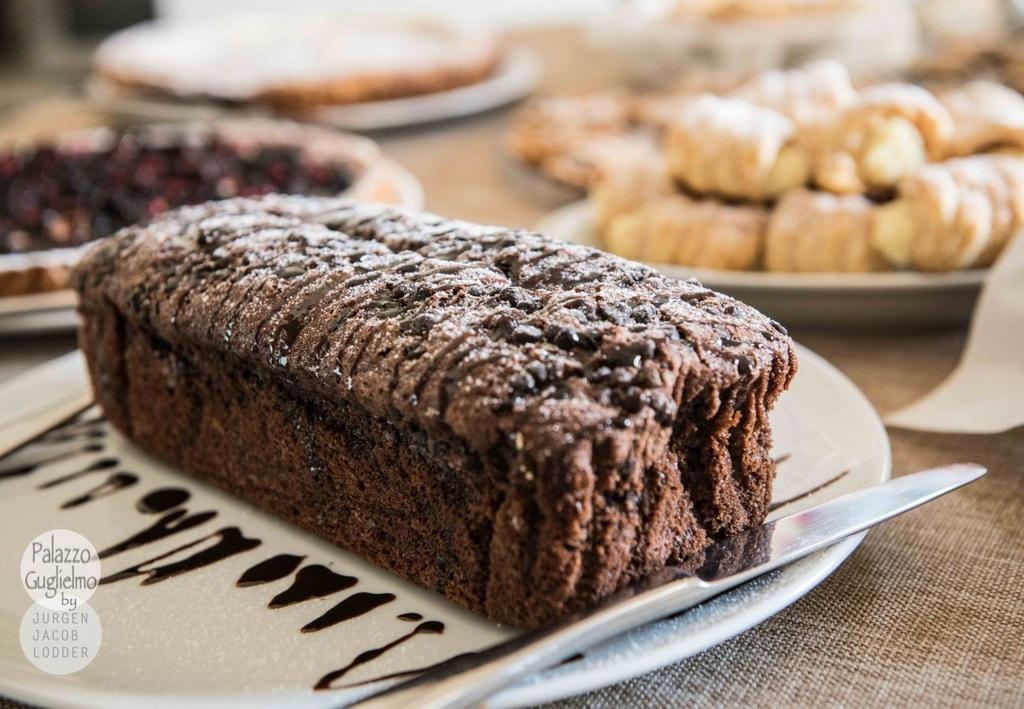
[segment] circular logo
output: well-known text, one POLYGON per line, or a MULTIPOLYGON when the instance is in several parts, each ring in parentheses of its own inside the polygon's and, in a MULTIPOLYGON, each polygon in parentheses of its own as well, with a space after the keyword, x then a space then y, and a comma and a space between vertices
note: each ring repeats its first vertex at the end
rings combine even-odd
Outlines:
POLYGON ((80 602, 75 610, 53 610, 37 603, 28 609, 22 620, 20 628, 20 641, 25 656, 34 666, 47 673, 61 675, 74 673, 86 667, 95 657, 99 650, 102 639, 102 630, 98 615, 86 602, 80 602))
POLYGON ((30 543, 23 553, 20 570, 22 583, 30 597, 41 606, 54 611, 75 611, 90 598, 98 585, 101 577, 100 562, 97 551, 90 541, 80 534, 71 530, 57 529, 42 533, 30 543))

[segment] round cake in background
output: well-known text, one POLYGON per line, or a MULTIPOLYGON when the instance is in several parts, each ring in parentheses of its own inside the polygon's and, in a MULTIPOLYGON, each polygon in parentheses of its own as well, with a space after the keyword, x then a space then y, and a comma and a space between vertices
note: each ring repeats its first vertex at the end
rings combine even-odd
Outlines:
POLYGON ((418 18, 366 15, 322 15, 302 14, 291 16, 247 13, 228 15, 202 24, 162 21, 139 24, 111 36, 99 46, 94 59, 95 70, 103 78, 123 86, 188 99, 214 99, 232 103, 254 103, 297 108, 374 101, 437 92, 479 82, 492 74, 500 58, 496 37, 480 29, 418 18))
POLYGON ((105 128, 87 129, 60 134, 50 141, 10 147, 0 153, 0 296, 23 295, 63 288, 68 268, 78 260, 78 246, 178 206, 234 197, 282 193, 348 197, 418 206, 418 189, 411 199, 396 182, 394 165, 381 157, 376 142, 327 128, 282 121, 251 119, 210 123, 153 125, 117 130, 105 128))

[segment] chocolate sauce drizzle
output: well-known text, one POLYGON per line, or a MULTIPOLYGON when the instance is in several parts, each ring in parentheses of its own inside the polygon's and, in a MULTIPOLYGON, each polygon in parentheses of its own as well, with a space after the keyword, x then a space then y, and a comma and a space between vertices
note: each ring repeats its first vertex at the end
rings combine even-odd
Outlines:
POLYGON ((103 550, 98 553, 99 558, 103 559, 146 544, 154 542, 205 523, 217 515, 216 511, 206 511, 189 516, 187 509, 179 509, 171 512, 158 519, 155 523, 130 537, 103 550))
MULTIPOLYGON (((441 669, 460 662, 467 659, 476 657, 482 653, 477 651, 458 654, 444 660, 428 665, 406 670, 376 676, 357 682, 331 687, 336 690, 353 688, 390 680, 414 676, 441 669)), ((578 662, 584 659, 585 655, 581 653, 576 653, 557 663, 558 667, 578 662)), ((417 614, 402 614, 406 615, 419 615, 417 614)))
POLYGON ((84 412, 44 434, 38 440, 42 442, 52 442, 56 439, 64 440, 62 436, 72 435, 77 434, 90 433, 92 429, 103 428, 105 421, 101 414, 94 414, 85 419, 85 412, 84 412))
POLYGON ((101 458, 88 466, 80 470, 54 479, 38 485, 38 489, 49 489, 96 472, 108 470, 119 465, 119 460, 115 458, 101 458))
MULTIPOLYGON (((61 505, 61 509, 70 509, 110 495, 138 483, 139 476, 133 472, 119 471, 109 474, 105 481, 85 493, 68 500, 61 505)), ((83 469, 48 481, 39 485, 37 489, 49 489, 72 481, 91 474, 105 471, 116 467, 121 463, 115 458, 101 458, 83 469)))
POLYGON ((422 620, 423 616, 421 614, 413 612, 408 613, 403 613, 397 616, 396 615, 397 619, 407 622, 413 622, 417 621, 422 620))
POLYGON ((143 514, 155 514, 165 512, 183 504, 191 498, 191 493, 182 488, 160 488, 142 497, 136 504, 136 510, 143 514))
POLYGON ((107 435, 104 418, 97 414, 87 418, 82 418, 85 414, 79 414, 78 416, 48 431, 38 438, 39 442, 50 444, 82 439, 101 439, 107 435))
POLYGON ((480 652, 467 652, 458 654, 444 660, 428 665, 415 668, 372 677, 368 679, 352 683, 330 687, 330 689, 346 689, 375 684, 379 682, 422 674, 446 667, 466 659, 478 656, 480 652))
POLYGON ((60 453, 29 463, 4 470, 0 470, 0 480, 7 478, 20 477, 31 473, 42 467, 59 462, 87 453, 93 453, 102 451, 104 447, 103 444, 93 443, 76 449, 60 453))
POLYGON ((90 411, 87 409, 42 434, 37 440, 48 443, 66 440, 74 436, 87 436, 98 430, 104 431, 107 423, 97 409, 92 409, 93 413, 90 417, 85 415, 90 411))
POLYGON ((110 495, 120 490, 137 484, 139 478, 137 474, 126 472, 117 472, 110 475, 104 482, 81 495, 67 501, 61 505, 61 509, 70 509, 110 495))
POLYGON ((319 631, 345 621, 358 617, 395 600, 396 596, 391 593, 377 593, 358 592, 344 599, 326 612, 301 628, 301 632, 306 633, 319 631))
POLYGON ((282 579, 292 574, 306 557, 292 554, 279 554, 265 560, 246 570, 235 584, 239 587, 248 587, 268 583, 282 579))
POLYGON ((106 431, 101 428, 97 427, 95 428, 84 428, 79 431, 62 431, 58 433, 51 434, 39 440, 47 443, 59 443, 82 439, 100 439, 106 437, 106 431))
POLYGON ((295 579, 290 587, 275 596, 268 604, 268 608, 279 608, 316 598, 323 597, 354 586, 359 581, 355 577, 338 574, 319 564, 302 567, 295 575, 295 579))
POLYGON ((250 550, 260 545, 262 540, 245 537, 237 527, 227 527, 222 529, 116 573, 100 578, 101 585, 145 575, 142 585, 150 585, 209 565, 230 557, 250 550), (217 539, 215 544, 184 559, 159 566, 152 566, 157 562, 212 539, 217 539))
POLYGON ((846 476, 850 471, 844 470, 832 478, 802 493, 783 500, 773 501, 769 506, 768 511, 771 512, 797 501, 801 500, 810 496, 837 482, 846 476))
POLYGON ((342 677, 355 668, 372 661, 396 647, 408 641, 419 634, 442 634, 445 629, 444 623, 437 621, 426 621, 419 624, 410 632, 380 647, 365 651, 359 655, 346 666, 326 674, 315 684, 314 689, 319 690, 331 689, 333 682, 342 677))

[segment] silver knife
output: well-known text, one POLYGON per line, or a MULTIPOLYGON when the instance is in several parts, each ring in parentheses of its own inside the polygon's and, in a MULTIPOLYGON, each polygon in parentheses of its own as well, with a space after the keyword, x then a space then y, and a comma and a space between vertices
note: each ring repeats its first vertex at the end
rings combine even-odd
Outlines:
POLYGON ((475 655, 462 656, 431 671, 367 697, 356 705, 366 708, 417 706, 421 709, 466 706, 485 698, 518 678, 553 665, 570 656, 634 628, 680 612, 747 581, 799 559, 965 485, 984 475, 987 469, 975 464, 957 464, 900 477, 841 497, 805 511, 795 513, 709 546, 702 566, 694 573, 668 569, 626 590, 592 610, 577 614, 553 625, 521 635, 475 655))

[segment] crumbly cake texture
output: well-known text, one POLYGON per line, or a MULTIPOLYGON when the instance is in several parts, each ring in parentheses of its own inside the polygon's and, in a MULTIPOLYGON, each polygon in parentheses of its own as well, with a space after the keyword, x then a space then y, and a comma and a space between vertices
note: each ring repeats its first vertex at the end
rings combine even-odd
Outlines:
POLYGON ((595 602, 657 567, 696 556, 709 541, 763 522, 774 476, 768 413, 796 371, 793 344, 781 326, 744 304, 690 282, 673 281, 642 265, 528 232, 475 225, 397 209, 335 199, 271 196, 257 200, 237 199, 174 210, 144 226, 128 228, 92 248, 74 273, 84 322, 81 337, 97 399, 110 421, 145 450, 456 602, 504 623, 533 627, 595 602))
POLYGON ((266 103, 294 109, 390 99, 442 91, 478 82, 492 74, 501 58, 497 38, 480 28, 441 23, 419 18, 369 14, 361 15, 295 13, 286 17, 255 12, 229 15, 206 23, 158 22, 142 23, 112 35, 99 46, 93 61, 99 75, 123 86, 189 98, 203 97, 236 102, 266 103))

